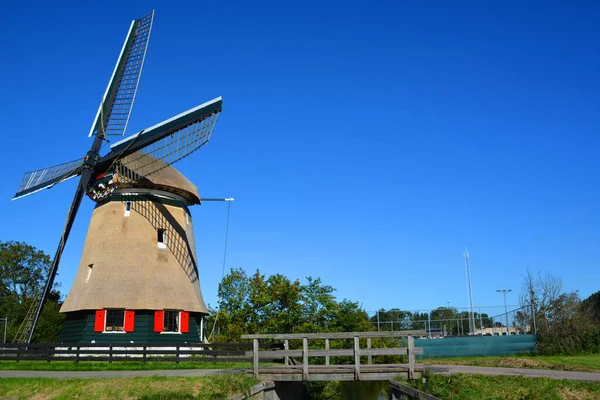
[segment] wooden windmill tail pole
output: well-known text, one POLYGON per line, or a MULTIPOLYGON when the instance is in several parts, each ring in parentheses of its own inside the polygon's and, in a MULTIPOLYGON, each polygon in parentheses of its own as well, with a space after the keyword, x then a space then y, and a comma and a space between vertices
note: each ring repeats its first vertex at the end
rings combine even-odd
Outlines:
POLYGON ((229 198, 203 198, 199 199, 203 202, 206 201, 218 201, 233 202, 234 200, 235 199, 231 197, 229 198))
POLYGON ((26 343, 30 343, 34 333, 37 322, 42 311, 45 302, 52 288, 62 254, 70 233, 73 224, 82 200, 90 181, 96 165, 99 159, 99 152, 105 136, 99 132, 95 137, 94 141, 90 150, 85 158, 83 170, 72 202, 67 217, 64 229, 57 249, 50 268, 45 286, 40 298, 36 311, 30 323, 25 323, 25 329, 28 331, 26 343))

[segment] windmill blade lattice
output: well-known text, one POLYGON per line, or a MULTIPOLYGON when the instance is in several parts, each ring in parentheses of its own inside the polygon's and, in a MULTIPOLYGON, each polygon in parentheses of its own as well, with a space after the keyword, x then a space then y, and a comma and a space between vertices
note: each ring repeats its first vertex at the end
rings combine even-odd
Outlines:
POLYGON ((140 79, 151 32, 154 12, 152 12, 138 20, 134 21, 130 34, 127 38, 106 92, 89 136, 100 130, 107 136, 120 136, 124 135, 128 124, 140 79))
POLYGON ((117 180, 121 182, 131 182, 150 175, 188 156, 208 142, 211 136, 218 118, 219 113, 216 113, 202 120, 191 124, 143 148, 138 152, 130 154, 120 159, 116 164, 117 180))
POLYGON ((16 194, 14 195, 13 200, 26 196, 35 192, 52 186, 65 180, 76 176, 80 174, 83 163, 82 159, 78 159, 58 165, 24 173, 16 194))

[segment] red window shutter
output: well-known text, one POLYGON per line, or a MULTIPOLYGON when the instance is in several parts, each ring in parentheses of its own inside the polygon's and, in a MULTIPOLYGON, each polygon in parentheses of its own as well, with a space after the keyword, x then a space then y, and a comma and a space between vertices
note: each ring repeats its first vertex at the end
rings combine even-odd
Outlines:
POLYGON ((155 310, 154 327, 154 332, 163 332, 164 324, 164 311, 160 310, 156 311, 155 310))
POLYGON ((94 332, 102 332, 104 331, 105 323, 105 317, 106 311, 104 310, 97 310, 95 315, 94 332))
POLYGON ((189 332, 189 313, 181 310, 180 315, 180 331, 181 333, 185 333, 189 332))
POLYGON ((134 331, 134 327, 135 313, 133 310, 127 310, 125 311, 124 332, 132 332, 134 331))

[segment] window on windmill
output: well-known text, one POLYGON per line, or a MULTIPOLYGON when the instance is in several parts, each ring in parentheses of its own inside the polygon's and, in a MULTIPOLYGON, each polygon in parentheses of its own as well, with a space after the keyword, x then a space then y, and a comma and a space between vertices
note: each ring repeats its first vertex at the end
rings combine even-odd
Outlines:
POLYGON ((86 284, 88 283, 92 273, 93 268, 93 264, 89 264, 88 266, 89 270, 88 268, 88 274, 86 280, 86 284))
POLYGON ((166 248, 166 230, 164 229, 158 229, 157 231, 158 247, 163 249, 166 248))
POLYGON ((126 201, 125 203, 124 216, 126 217, 130 215, 131 207, 131 201, 126 201))
POLYGON ((121 309, 110 309, 106 311, 106 319, 105 332, 123 332, 124 328, 125 310, 121 309))
POLYGON ((179 311, 165 310, 164 313, 164 323, 163 332, 179 332, 179 311))

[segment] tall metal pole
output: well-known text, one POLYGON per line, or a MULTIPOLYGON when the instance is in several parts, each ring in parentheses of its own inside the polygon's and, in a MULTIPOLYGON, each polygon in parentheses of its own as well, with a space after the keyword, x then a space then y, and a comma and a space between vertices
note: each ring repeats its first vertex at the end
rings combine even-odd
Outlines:
POLYGON ((508 314, 507 308, 506 293, 513 291, 510 289, 501 289, 497 290, 496 291, 496 292, 503 293, 504 298, 504 302, 506 321, 506 326, 507 336, 510 335, 509 329, 508 314))
POLYGON ((466 265, 467 285, 469 301, 469 334, 473 336, 475 328, 475 323, 473 309, 472 289, 471 278, 470 270, 469 255, 467 248, 465 247, 464 257, 466 265))

